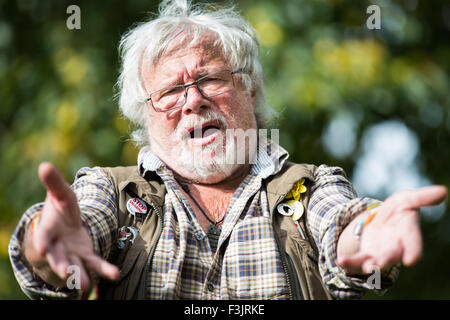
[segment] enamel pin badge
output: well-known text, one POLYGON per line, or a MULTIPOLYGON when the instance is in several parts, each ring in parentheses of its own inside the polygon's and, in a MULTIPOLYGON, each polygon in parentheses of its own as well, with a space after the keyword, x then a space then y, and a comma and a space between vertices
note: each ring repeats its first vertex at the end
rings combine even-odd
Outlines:
POLYGON ((134 227, 127 227, 125 226, 119 229, 119 230, 117 242, 117 247, 122 250, 125 246, 127 239, 132 245, 139 233, 138 229, 134 227))
POLYGON ((127 201, 127 205, 126 206, 129 213, 135 217, 137 221, 141 221, 142 223, 145 214, 147 214, 148 210, 148 206, 146 202, 139 198, 135 197, 133 197, 127 201))
POLYGON ((138 214, 142 214, 142 215, 147 213, 147 207, 146 203, 142 200, 138 198, 134 197, 134 198, 129 199, 127 203, 127 209, 130 213, 130 214, 134 215, 138 214))

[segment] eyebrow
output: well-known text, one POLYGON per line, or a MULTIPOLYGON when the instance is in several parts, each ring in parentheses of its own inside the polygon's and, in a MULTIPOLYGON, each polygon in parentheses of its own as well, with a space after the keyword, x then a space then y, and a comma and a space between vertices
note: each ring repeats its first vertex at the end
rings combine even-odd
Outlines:
MULTIPOLYGON (((186 82, 182 81, 177 80, 180 78, 176 77, 177 78, 174 77, 175 80, 169 79, 170 80, 166 82, 164 79, 161 83, 161 84, 163 88, 169 87, 171 86, 184 85, 185 83, 186 82)), ((197 80, 209 74, 214 73, 221 70, 222 69, 208 70, 205 68, 201 68, 200 71, 194 73, 195 76, 194 79, 197 80)))
POLYGON ((205 76, 209 74, 214 72, 215 71, 211 72, 210 70, 203 69, 203 70, 197 73, 198 78, 200 78, 205 76))
POLYGON ((172 77, 173 76, 169 77, 160 81, 159 86, 162 86, 160 87, 164 88, 171 86, 178 85, 180 84, 180 76, 172 77))

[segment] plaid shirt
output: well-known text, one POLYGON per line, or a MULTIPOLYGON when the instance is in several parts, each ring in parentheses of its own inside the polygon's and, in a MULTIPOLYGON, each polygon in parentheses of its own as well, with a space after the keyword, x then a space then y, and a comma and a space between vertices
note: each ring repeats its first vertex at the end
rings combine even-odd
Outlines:
MULTIPOLYGON (((152 299, 289 299, 289 293, 277 246, 274 239, 265 190, 261 186, 264 179, 279 172, 288 156, 285 150, 273 142, 268 142, 271 148, 260 147, 256 164, 235 192, 228 207, 222 227, 218 250, 212 252, 205 233, 199 224, 191 207, 169 169, 147 149, 142 149, 137 160, 142 173, 148 170, 156 171, 165 183, 167 190, 164 207, 164 221, 163 232, 156 248, 148 277, 147 298, 152 299)), ((370 198, 358 198, 342 168, 321 165, 316 172, 308 209, 308 225, 319 249, 319 267, 324 283, 330 292, 337 298, 359 298, 370 286, 364 277, 350 277, 335 263, 337 241, 341 232, 352 219, 378 201, 370 198)), ((78 197, 83 222, 88 226, 93 239, 94 251, 106 260, 112 247, 115 243, 119 226, 115 214, 117 207, 117 196, 111 183, 102 168, 81 168, 72 187, 78 197)), ((32 219, 41 209, 43 204, 39 203, 27 210, 19 222, 10 242, 9 253, 15 275, 24 292, 31 298, 73 298, 77 296, 76 292, 49 286, 35 275, 21 253, 25 229, 32 219)), ((382 274, 381 294, 397 279, 399 271, 397 266, 382 274)))

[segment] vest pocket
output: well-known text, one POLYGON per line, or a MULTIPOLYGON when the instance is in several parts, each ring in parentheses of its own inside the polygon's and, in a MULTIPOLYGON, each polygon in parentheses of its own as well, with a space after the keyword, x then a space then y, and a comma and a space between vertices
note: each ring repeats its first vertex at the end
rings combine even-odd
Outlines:
POLYGON ((118 268, 120 268, 120 275, 118 281, 113 283, 113 295, 112 299, 128 299, 135 296, 139 283, 140 278, 140 274, 142 271, 141 265, 146 263, 142 263, 142 260, 146 261, 146 252, 142 247, 142 249, 131 246, 124 258, 122 265, 118 268))
POLYGON ((136 250, 132 250, 130 249, 128 253, 125 257, 122 266, 120 267, 120 271, 119 282, 123 280, 129 274, 131 270, 135 265, 138 258, 140 254, 140 251, 136 250))
POLYGON ((298 259, 290 259, 296 268, 301 290, 305 299, 331 299, 326 289, 323 284, 318 265, 318 260, 311 246, 304 240, 298 238, 294 239, 291 238, 292 243, 295 251, 291 253, 294 257, 298 257, 298 259))

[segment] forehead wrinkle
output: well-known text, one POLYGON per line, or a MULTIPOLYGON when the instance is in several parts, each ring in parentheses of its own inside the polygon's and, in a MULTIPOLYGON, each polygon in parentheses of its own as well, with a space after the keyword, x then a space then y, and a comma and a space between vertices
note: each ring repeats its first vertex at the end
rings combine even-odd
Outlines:
MULTIPOLYGON (((199 58, 192 61, 188 60, 190 64, 181 64, 182 68, 178 70, 170 70, 164 73, 164 64, 168 62, 170 64, 172 59, 183 58, 191 48, 184 50, 178 51, 172 55, 166 57, 162 60, 153 68, 153 72, 159 68, 163 71, 156 77, 160 77, 157 82, 159 87, 164 87, 174 85, 183 84, 187 82, 195 80, 207 74, 227 67, 227 65, 221 56, 216 56, 206 49, 202 47, 199 51, 192 53, 199 58)), ((155 78, 152 75, 152 71, 147 74, 147 81, 155 82, 155 78)))
MULTIPOLYGON (((210 67, 212 64, 217 65, 213 62, 217 62, 221 65, 222 59, 218 58, 214 58, 210 59, 201 54, 198 54, 199 60, 193 61, 192 64, 183 65, 182 69, 178 70, 172 70, 165 72, 164 71, 159 74, 158 84, 163 85, 168 85, 166 86, 181 84, 194 80, 214 71, 218 68, 213 69, 210 67)), ((178 57, 176 56, 167 57, 170 64, 170 59, 178 57)), ((165 63, 163 60, 161 65, 160 63, 155 69, 159 67, 165 63)), ((179 57, 183 57, 185 55, 180 53, 179 57)))
MULTIPOLYGON (((153 82, 152 73, 167 59, 181 57, 189 51, 198 51, 197 56, 200 58, 192 70, 198 70, 192 73, 206 73, 216 70, 208 70, 208 65, 216 61, 220 61, 223 65, 224 68, 229 68, 229 61, 224 56, 222 46, 219 39, 215 33, 210 31, 205 31, 201 36, 194 38, 194 35, 183 32, 178 33, 170 42, 167 48, 158 55, 153 62, 142 60, 141 77, 144 83, 153 82)), ((185 71, 181 71, 174 78, 174 82, 182 82, 181 74, 185 71)), ((194 78, 195 74, 189 74, 190 78, 194 78)), ((167 85, 175 84, 172 82, 167 85)))
POLYGON ((167 57, 180 55, 187 50, 198 50, 202 53, 202 57, 208 57, 219 58, 226 62, 226 60, 223 54, 223 49, 217 35, 211 31, 204 31, 197 38, 194 33, 188 34, 189 30, 185 30, 184 32, 180 32, 172 39, 167 47, 163 50, 160 53, 153 62, 153 68, 167 57))

